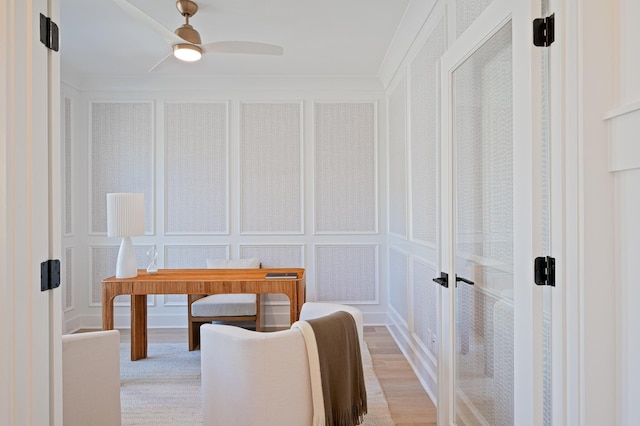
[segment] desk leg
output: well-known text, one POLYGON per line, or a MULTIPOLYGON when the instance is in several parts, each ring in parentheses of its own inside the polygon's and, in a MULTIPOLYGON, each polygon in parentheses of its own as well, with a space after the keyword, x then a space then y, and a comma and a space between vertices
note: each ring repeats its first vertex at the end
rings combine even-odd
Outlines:
POLYGON ((298 299, 297 288, 296 290, 295 286, 288 296, 290 300, 290 325, 291 325, 297 321, 299 316, 298 307, 298 299))
POLYGON ((133 361, 147 357, 147 295, 131 295, 131 360, 133 361))
POLYGON ((115 296, 111 294, 111 293, 106 285, 103 285, 102 290, 102 330, 114 330, 114 304, 113 306, 115 296))
POLYGON ((296 320, 298 320, 302 309, 302 307, 306 300, 306 284, 304 280, 304 279, 298 283, 297 288, 297 315, 296 320))

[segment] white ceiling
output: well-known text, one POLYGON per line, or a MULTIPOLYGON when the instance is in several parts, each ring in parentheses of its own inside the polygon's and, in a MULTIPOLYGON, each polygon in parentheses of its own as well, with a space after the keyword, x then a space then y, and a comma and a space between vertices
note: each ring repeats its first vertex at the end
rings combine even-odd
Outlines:
MULTIPOLYGON (((186 63, 175 60, 166 61, 151 73, 155 75, 295 76, 376 76, 411 0, 196 0, 200 9, 189 23, 200 33, 203 43, 231 40, 252 41, 281 45, 285 51, 283 56, 208 53, 199 62, 186 63)), ((160 33, 123 10, 111 0, 61 0, 61 57, 63 68, 85 76, 148 76, 149 69, 171 51, 171 46, 160 33)), ((128 0, 171 31, 179 27, 185 21, 175 7, 175 0, 128 0)))

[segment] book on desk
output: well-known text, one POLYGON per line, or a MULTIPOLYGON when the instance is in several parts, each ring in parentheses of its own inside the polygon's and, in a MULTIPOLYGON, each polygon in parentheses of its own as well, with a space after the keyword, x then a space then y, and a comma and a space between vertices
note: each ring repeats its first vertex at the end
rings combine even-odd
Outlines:
POLYGON ((270 272, 265 275, 266 280, 267 279, 296 279, 298 278, 298 274, 294 272, 270 272))

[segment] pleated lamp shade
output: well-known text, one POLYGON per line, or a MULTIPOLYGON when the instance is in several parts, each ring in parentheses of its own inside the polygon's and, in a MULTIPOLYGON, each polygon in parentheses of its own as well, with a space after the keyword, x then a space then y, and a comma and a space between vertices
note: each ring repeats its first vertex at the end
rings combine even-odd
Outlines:
POLYGON ((144 194, 140 193, 109 193, 107 196, 107 235, 110 237, 127 237, 144 235, 144 194))
POLYGON ((135 254, 130 237, 144 235, 144 194, 138 193, 109 193, 107 196, 107 235, 110 237, 122 237, 122 241, 118 255, 116 269, 116 278, 131 278, 137 276, 137 263, 135 254))

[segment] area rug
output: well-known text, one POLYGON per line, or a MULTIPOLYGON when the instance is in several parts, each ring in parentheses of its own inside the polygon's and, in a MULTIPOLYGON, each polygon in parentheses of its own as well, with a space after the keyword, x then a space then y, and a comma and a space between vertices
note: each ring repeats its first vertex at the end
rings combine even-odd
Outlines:
MULTIPOLYGON (((185 426, 202 424, 200 386, 200 351, 188 352, 186 344, 149 344, 148 349, 148 358, 134 362, 130 361, 130 344, 121 344, 120 352, 122 425, 176 425, 185 426)), ((385 396, 373 369, 370 353, 365 345, 362 353, 368 402, 368 411, 363 426, 382 426, 393 425, 385 396)))

